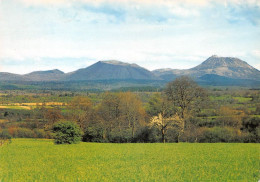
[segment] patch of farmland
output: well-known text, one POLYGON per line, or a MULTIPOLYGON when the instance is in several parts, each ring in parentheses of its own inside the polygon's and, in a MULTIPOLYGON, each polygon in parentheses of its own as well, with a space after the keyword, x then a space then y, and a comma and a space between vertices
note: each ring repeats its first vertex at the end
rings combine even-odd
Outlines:
POLYGON ((220 143, 211 144, 203 143, 170 143, 164 144, 160 143, 138 144, 85 143, 70 145, 54 145, 52 140, 28 139, 14 139, 11 144, 6 144, 0 148, 0 181, 259 181, 259 176, 260 160, 259 156, 260 144, 220 143))

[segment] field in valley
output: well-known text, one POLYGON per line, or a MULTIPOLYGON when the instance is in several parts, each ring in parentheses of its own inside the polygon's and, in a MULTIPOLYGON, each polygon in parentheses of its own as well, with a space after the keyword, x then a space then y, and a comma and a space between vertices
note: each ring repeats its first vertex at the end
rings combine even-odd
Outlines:
POLYGON ((258 181, 260 178, 259 174, 260 152, 260 144, 254 144, 217 143, 213 144, 173 143, 164 144, 160 143, 140 144, 84 143, 69 145, 54 145, 52 140, 42 139, 13 139, 11 144, 6 144, 0 147, 0 181, 258 181))

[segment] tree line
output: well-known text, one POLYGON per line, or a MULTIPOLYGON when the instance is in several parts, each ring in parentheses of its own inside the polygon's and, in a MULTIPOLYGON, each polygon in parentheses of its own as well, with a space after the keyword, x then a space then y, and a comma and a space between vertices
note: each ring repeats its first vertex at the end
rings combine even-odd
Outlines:
MULTIPOLYGON (((49 108, 42 106, 35 109, 35 113, 30 119, 34 121, 31 132, 29 137, 41 133, 42 137, 52 138, 53 126, 62 121, 70 121, 77 124, 82 132, 82 140, 88 142, 114 142, 118 143, 129 142, 221 142, 260 142, 259 117, 246 117, 246 114, 233 109, 229 107, 223 106, 218 109, 219 117, 209 121, 202 120, 203 116, 203 112, 209 108, 211 104, 207 90, 200 87, 192 79, 183 76, 167 84, 166 88, 161 92, 153 94, 145 105, 137 95, 131 92, 106 92, 99 103, 93 103, 89 97, 85 96, 76 96, 67 103, 66 110, 62 111, 59 107, 49 108)), ((17 131, 17 128, 10 128, 7 130, 1 130, 15 137, 19 137, 19 133, 27 133, 24 131, 17 131)))

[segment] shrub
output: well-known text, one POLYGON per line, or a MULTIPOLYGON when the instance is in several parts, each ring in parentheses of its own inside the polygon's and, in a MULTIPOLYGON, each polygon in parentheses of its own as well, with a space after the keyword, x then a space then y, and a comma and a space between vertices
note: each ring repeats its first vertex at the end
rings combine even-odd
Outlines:
POLYGON ((148 143, 162 142, 161 141, 160 130, 159 132, 158 128, 154 127, 147 127, 149 126, 145 127, 141 129, 133 140, 133 142, 148 143))
POLYGON ((8 130, 0 130, 0 140, 3 139, 3 140, 10 139, 11 139, 11 135, 9 134, 8 130))
POLYGON ((107 142, 107 141, 103 139, 103 129, 98 127, 88 127, 85 132, 83 136, 83 139, 81 139, 85 142, 107 142))
POLYGON ((198 142, 207 143, 225 142, 241 142, 241 135, 240 131, 233 128, 225 127, 224 128, 218 127, 215 127, 211 128, 201 128, 200 133, 198 137, 198 142))
POLYGON ((20 138, 35 138, 35 134, 31 129, 25 128, 18 128, 17 131, 17 136, 15 137, 20 138))
POLYGON ((109 133, 109 134, 108 138, 109 142, 114 143, 128 143, 133 141, 132 135, 132 131, 129 127, 128 129, 124 129, 120 131, 121 130, 115 130, 109 133))
POLYGON ((15 127, 12 127, 8 128, 8 131, 11 136, 15 138, 35 138, 35 134, 31 129, 25 128, 15 127))
POLYGON ((57 123, 53 126, 54 138, 54 143, 59 144, 67 144, 78 143, 80 142, 82 137, 82 133, 79 126, 76 123, 67 121, 65 122, 61 122, 57 123))
POLYGON ((8 131, 9 130, 0 130, 0 146, 3 145, 6 141, 10 141, 8 142, 11 143, 11 136, 8 131))
POLYGON ((245 133, 245 137, 243 138, 244 142, 250 142, 259 143, 260 141, 260 118, 256 117, 246 117, 243 119, 242 126, 241 130, 245 133))
POLYGON ((45 129, 34 129, 33 131, 36 138, 52 138, 51 136, 51 132, 50 134, 49 132, 44 130, 45 129))

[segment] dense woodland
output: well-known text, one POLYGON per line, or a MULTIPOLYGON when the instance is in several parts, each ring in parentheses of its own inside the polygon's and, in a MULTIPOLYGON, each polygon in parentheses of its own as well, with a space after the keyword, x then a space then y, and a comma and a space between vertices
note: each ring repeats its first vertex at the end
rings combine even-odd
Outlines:
POLYGON ((33 91, 11 90, 2 90, 0 96, 0 138, 53 138, 53 125, 58 122, 67 121, 75 122, 79 126, 83 133, 82 140, 86 142, 112 142, 116 143, 133 142, 255 142, 260 143, 260 90, 225 88, 203 88, 198 85, 188 77, 181 77, 170 83, 161 91, 145 92, 126 91, 114 92, 100 92, 96 93, 86 92, 54 91, 33 91))

